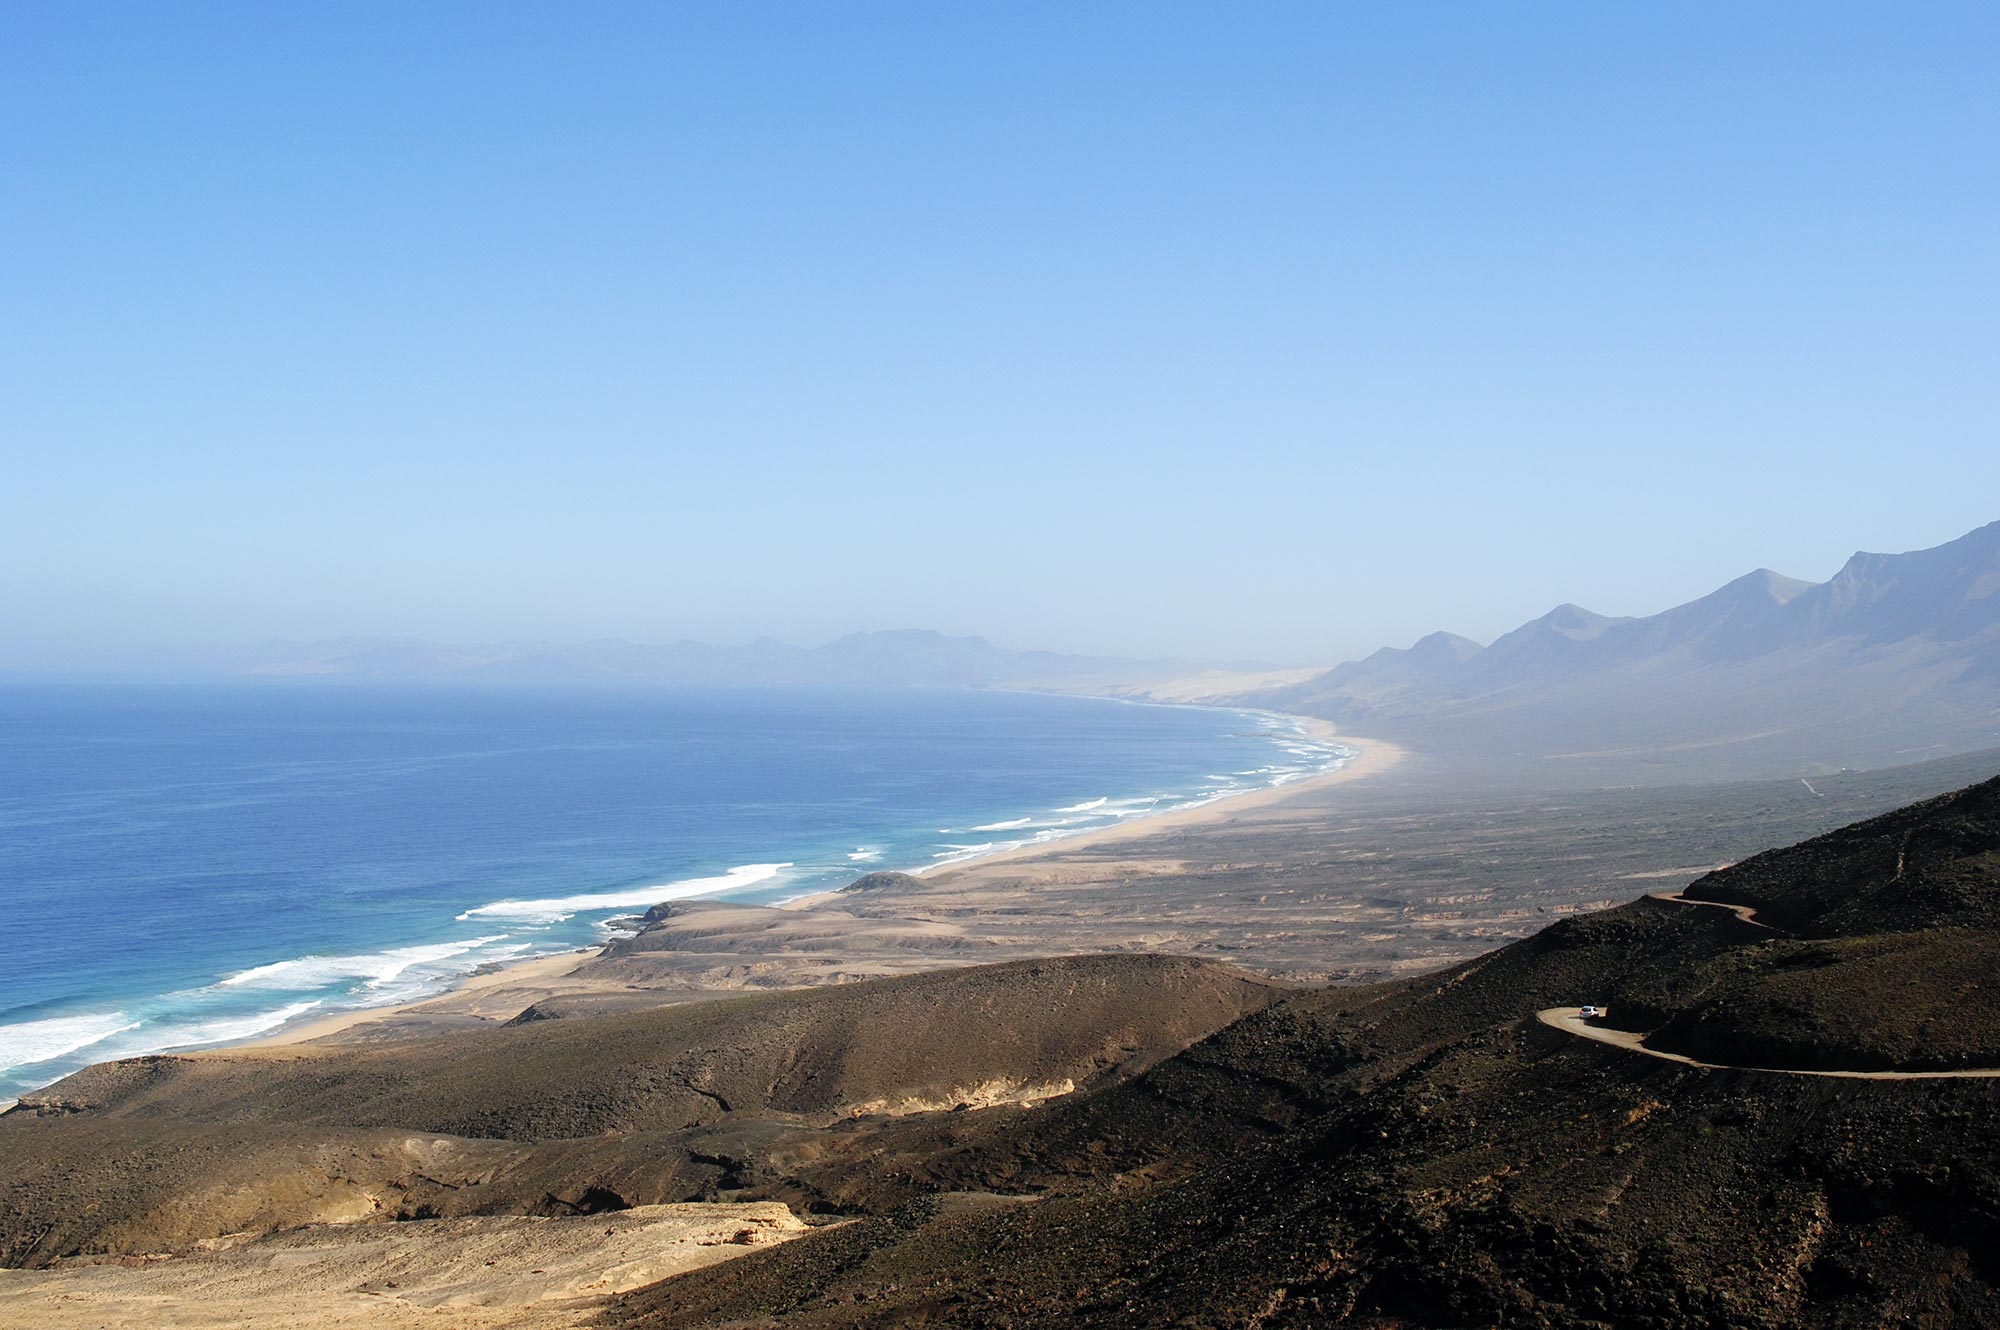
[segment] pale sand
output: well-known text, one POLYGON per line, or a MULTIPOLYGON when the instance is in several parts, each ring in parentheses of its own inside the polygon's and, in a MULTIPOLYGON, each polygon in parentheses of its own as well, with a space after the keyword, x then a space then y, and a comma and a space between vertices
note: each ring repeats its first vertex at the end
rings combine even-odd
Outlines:
POLYGON ((1030 860, 1111 843, 1119 843, 1197 825, 1229 822, 1243 813, 1282 803, 1310 791, 1381 774, 1405 759, 1406 750, 1383 741, 1342 735, 1331 723, 1313 718, 1289 717, 1302 721, 1310 737, 1325 742, 1335 742, 1358 750, 1358 754, 1336 770, 1289 783, 1236 794, 1197 806, 1138 818, 1047 842, 924 869, 918 876, 943 877, 958 869, 1030 860))
POLYGON ((463 1015, 498 1021, 510 1019, 532 1004, 557 991, 595 991, 598 986, 564 982, 572 971, 597 953, 593 947, 521 961, 466 978, 446 994, 412 1003, 373 1008, 363 1008, 312 1019, 227 1049, 232 1051, 299 1044, 410 1013, 463 1015))
POLYGON ((1136 684, 1111 690, 1111 695, 1155 702, 1212 705, 1228 705, 1227 699, 1238 698, 1259 691, 1302 683, 1326 672, 1327 666, 1307 666, 1288 669, 1257 671, 1206 670, 1195 674, 1136 684))
MULTIPOLYGON (((1301 780, 1221 798, 1199 806, 1138 818, 1049 841, 916 870, 915 876, 941 880, 963 870, 1040 860, 1110 843, 1121 843, 1192 826, 1229 822, 1244 812, 1267 808, 1312 791, 1381 774, 1406 759, 1407 751, 1385 741, 1342 734, 1331 722, 1309 717, 1287 716, 1301 723, 1310 737, 1323 742, 1336 742, 1359 751, 1339 769, 1301 780)), ((842 898, 837 888, 789 900, 780 908, 807 909, 823 907, 842 898)))
POLYGON ((233 1245, 225 1238, 187 1256, 102 1263, 79 1259, 46 1270, 0 1270, 0 1324, 67 1330, 220 1330, 224 1327, 329 1330, 333 1327, 568 1327, 586 1325, 609 1296, 786 1241, 811 1230, 781 1202, 647 1205, 603 1215, 569 1218, 507 1216, 305 1227, 233 1245))
MULTIPOLYGON (((534 1004, 562 994, 634 992, 626 983, 571 973, 595 955, 594 948, 527 960, 470 978, 446 994, 414 1003, 350 1011, 310 1020, 226 1050, 286 1048, 405 1018, 461 1017, 504 1023, 534 1004)), ((1353 747, 1359 752, 1337 770, 1286 784, 1245 792, 1195 807, 1139 818, 1042 843, 922 870, 927 881, 948 882, 958 873, 981 872, 996 865, 1023 866, 1096 847, 1140 841, 1148 836, 1205 824, 1220 824, 1334 785, 1380 775, 1406 758, 1405 749, 1381 740, 1341 734, 1330 722, 1306 717, 1290 717, 1301 722, 1311 738, 1353 747)), ((834 889, 786 901, 781 908, 804 912, 839 904, 843 895, 834 889)), ((1129 868, 1135 875, 1157 870, 1158 866, 1135 861, 1129 868)), ((1050 939, 1053 949, 1065 949, 1059 940, 1050 939)))

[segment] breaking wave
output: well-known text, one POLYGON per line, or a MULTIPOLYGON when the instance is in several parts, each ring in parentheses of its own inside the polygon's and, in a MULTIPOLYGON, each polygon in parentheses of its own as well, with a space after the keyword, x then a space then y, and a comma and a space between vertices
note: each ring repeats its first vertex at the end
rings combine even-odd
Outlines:
POLYGON ((741 865, 728 870, 725 874, 607 891, 543 899, 492 902, 466 911, 456 916, 461 922, 476 919, 508 919, 529 923, 552 924, 564 921, 583 911, 646 907, 666 901, 742 889, 771 879, 793 866, 792 862, 741 865))
POLYGON ((509 935, 505 933, 463 941, 388 949, 380 952, 346 956, 308 956, 263 965, 226 977, 220 986, 293 990, 314 989, 349 980, 362 979, 371 987, 383 987, 412 969, 445 961, 505 940, 509 935))
POLYGON ((55 1059, 95 1045, 141 1023, 121 1011, 99 1014, 58 1017, 0 1026, 0 1069, 33 1065, 55 1059))

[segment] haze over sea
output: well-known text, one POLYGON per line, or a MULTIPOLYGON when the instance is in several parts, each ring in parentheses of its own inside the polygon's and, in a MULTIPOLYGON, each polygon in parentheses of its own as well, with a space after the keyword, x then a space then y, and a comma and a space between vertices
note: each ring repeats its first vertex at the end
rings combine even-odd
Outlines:
POLYGON ((93 1061, 253 1037, 298 1017, 417 999, 482 966, 603 940, 609 922, 666 899, 704 894, 767 904, 840 885, 871 868, 921 869, 1301 778, 1338 765, 1347 750, 1308 738, 1292 720, 1254 713, 992 692, 431 690, 304 686, 14 688, 0 691, 0 877, 8 901, 0 945, 0 1095, 46 1083, 93 1061))

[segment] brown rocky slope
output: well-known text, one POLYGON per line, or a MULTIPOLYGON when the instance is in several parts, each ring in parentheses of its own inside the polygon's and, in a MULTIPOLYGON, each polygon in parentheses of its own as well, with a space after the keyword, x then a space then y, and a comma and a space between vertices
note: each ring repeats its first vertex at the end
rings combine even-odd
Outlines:
POLYGON ((810 1154, 828 1148, 819 1141, 906 1114, 1045 1099, 1133 1074, 1268 1002, 1281 990, 1224 968, 1179 958, 1131 956, 1029 962, 360 1046, 303 1046, 149 1057, 95 1066, 28 1096, 0 1121, 0 1265, 31 1265, 74 1254, 159 1251, 228 1234, 308 1223, 479 1214, 566 1214, 702 1199, 738 1188, 749 1160, 772 1148, 810 1154))
POLYGON ((337 1200, 346 1219, 493 1213, 579 1213, 675 1199, 775 1200, 842 1223, 614 1298, 597 1315, 602 1326, 1149 1326, 1954 1327, 2000 1323, 2000 1080, 1842 1080, 1799 1074, 1829 1063, 1963 1066, 1997 1044, 1993 1005, 2000 781, 1991 781, 1711 874, 1684 895, 1755 912, 1650 898, 1566 921, 1488 955, 1414 980, 1286 993, 1195 962, 1127 957, 993 967, 655 1012, 552 1020, 484 1034, 251 1060, 241 1055, 141 1060, 74 1076, 0 1121, 0 1236, 15 1263, 81 1251, 150 1250, 233 1228, 299 1223, 337 1200), (1536 1022, 1536 1011, 1587 1000, 1663 1051, 1691 1049, 1787 1070, 1702 1069, 1575 1037, 1536 1022), (1732 1029, 1701 1017, 1726 990, 1743 1016, 1732 1029))
MULTIPOLYGON (((1136 1079, 1020 1117, 898 1124, 909 1141, 868 1184, 868 1220, 620 1299, 604 1320, 612 1326, 1088 1325, 1714 1327, 2000 1324, 2000 1080, 1836 1080, 1764 1071, 1698 1069, 1571 1037, 1535 1023, 1533 1011, 1589 999, 1673 1018, 1716 974, 1755 973, 1797 940, 1716 909, 1649 899, 1558 925, 1486 957, 1413 982, 1297 995, 1245 1019, 1136 1079), (973 1187, 1039 1196, 1035 1203, 971 1215, 938 1207, 932 1196, 973 1187)), ((1952 959, 1983 945, 1986 983, 1996 982, 1992 855, 2000 846, 2000 782, 1990 782, 1713 875, 1699 889, 1709 898, 1751 900, 1834 948, 1819 971, 1845 1000, 1795 1014, 1804 1044, 1825 1050, 1857 1037, 1901 1049, 1899 1003, 1939 1005, 1968 980, 1959 958, 1929 971, 1926 947, 1952 959), (1871 987, 1870 949, 1885 927, 1903 953, 1894 988, 1871 987), (1897 844, 1923 847, 1897 874, 1897 844)), ((1988 1046, 1992 1008, 1971 1003, 1952 1037, 1960 1051, 1988 1046)))

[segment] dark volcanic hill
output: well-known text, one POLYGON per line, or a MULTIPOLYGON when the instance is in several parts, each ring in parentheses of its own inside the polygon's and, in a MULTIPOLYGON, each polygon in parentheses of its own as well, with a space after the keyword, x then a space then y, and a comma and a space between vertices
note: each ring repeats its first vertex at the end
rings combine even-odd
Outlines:
POLYGON ((833 1150, 849 1121, 1043 1099, 1135 1073, 1270 1001, 1283 990, 1211 964, 1174 957, 1124 956, 1031 961, 611 1014, 525 1021, 503 1028, 360 1047, 297 1047, 151 1056, 94 1066, 30 1095, 0 1119, 0 1266, 28 1265, 82 1252, 132 1252, 183 1246, 235 1232, 307 1223, 469 1214, 565 1214, 713 1196, 767 1149, 833 1150))
POLYGON ((1985 993, 2000 981, 2000 779, 1711 874, 1689 896, 1755 905, 1757 916, 1653 899, 1562 923, 1482 959, 1412 982, 1298 995, 1250 1016, 1129 1083, 1055 1102, 1017 1122, 964 1123, 944 1150, 928 1138, 910 1162, 928 1186, 1041 1192, 1041 1202, 972 1216, 922 1198, 862 1223, 623 1299, 607 1325, 660 1327, 743 1322, 810 1326, 1027 1324, 1435 1327, 1989 1326, 2000 1323, 2000 1080, 1858 1080, 1686 1066, 1574 1037, 1538 1023, 1530 1013, 1587 998, 1666 1026, 1649 1044, 1679 1041, 1678 1020, 1708 1007, 1712 979, 1739 976, 1756 1016, 1704 1051, 1770 1056, 1753 1038, 1788 1025, 1797 1066, 1849 1061, 2000 1067, 2000 1007, 1985 993))
POLYGON ((0 1249, 18 1263, 82 1252, 150 1252, 317 1218, 404 1218, 413 1243, 427 1214, 588 1213, 665 1199, 778 1199, 834 1222, 799 1239, 612 1299, 599 1318, 606 1327, 1143 1326, 1316 1327, 1968 1327, 2000 1324, 2000 1078, 1912 1079, 1901 1072, 2000 1068, 2000 778, 1708 874, 1682 893, 1570 919, 1472 962, 1395 984, 1282 993, 1195 961, 1123 956, 1004 966, 375 1046, 140 1059, 81 1072, 0 1119, 0 1249), (1598 1001, 1637 1047, 1610 1046, 1537 1016, 1598 1001))
POLYGON ((1805 774, 1847 766, 1880 766, 1990 746, 2000 737, 2000 521, 1937 548, 1898 555, 1856 553, 1831 581, 1812 585, 1761 568, 1693 602, 1645 618, 1609 618, 1566 604, 1480 648, 1464 638, 1434 633, 1406 651, 1386 650, 1295 685, 1243 699, 1332 719, 1360 734, 1410 740, 1463 761, 1541 759, 1539 777, 1572 773, 1584 780, 1805 774))

